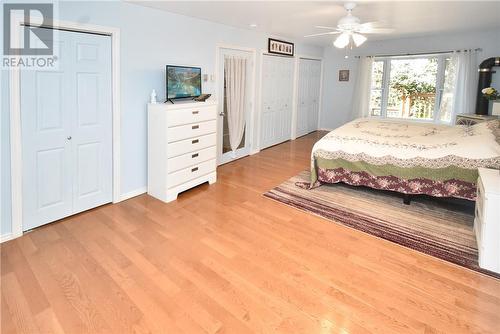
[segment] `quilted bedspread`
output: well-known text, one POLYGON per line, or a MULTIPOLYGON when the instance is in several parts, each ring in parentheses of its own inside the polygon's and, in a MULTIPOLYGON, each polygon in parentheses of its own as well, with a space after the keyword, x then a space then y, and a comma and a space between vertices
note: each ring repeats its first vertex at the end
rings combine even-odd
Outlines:
POLYGON ((500 169, 500 125, 498 120, 480 123, 472 126, 452 126, 413 122, 361 118, 348 123, 329 133, 315 144, 312 150, 311 184, 344 182, 353 185, 362 185, 378 189, 391 190, 409 194, 424 194, 441 197, 454 197, 474 200, 476 192, 477 169, 480 167, 500 169))

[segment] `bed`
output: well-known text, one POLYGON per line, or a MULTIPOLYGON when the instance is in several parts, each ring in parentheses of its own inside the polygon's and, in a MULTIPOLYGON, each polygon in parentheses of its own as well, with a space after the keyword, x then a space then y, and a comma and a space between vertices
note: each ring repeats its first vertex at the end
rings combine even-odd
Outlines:
POLYGON ((476 184, 479 167, 500 169, 500 133, 498 120, 480 123, 470 126, 450 126, 425 123, 361 118, 348 123, 330 132, 314 145, 311 155, 311 182, 309 187, 313 188, 324 183, 344 183, 356 186, 365 186, 377 189, 394 191, 408 195, 423 194, 438 197, 450 197, 475 200, 476 194, 476 184))

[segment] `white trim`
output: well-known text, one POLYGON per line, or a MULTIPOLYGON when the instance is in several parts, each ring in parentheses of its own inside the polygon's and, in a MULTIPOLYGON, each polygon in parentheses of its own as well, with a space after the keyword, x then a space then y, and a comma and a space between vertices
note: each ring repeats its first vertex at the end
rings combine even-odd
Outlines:
POLYGON ((256 53, 256 49, 255 48, 236 46, 236 45, 221 43, 217 43, 216 46, 217 49, 221 49, 222 48, 227 49, 231 49, 236 50, 249 52, 256 53))
POLYGON ((318 112, 317 129, 319 129, 321 125, 321 119, 323 103, 323 88, 324 72, 323 74, 324 66, 324 62, 322 58, 321 57, 320 63, 321 61, 320 74, 320 82, 319 95, 318 108, 318 112))
MULTIPOLYGON (((247 128, 248 132, 248 149, 249 155, 254 154, 253 147, 256 132, 255 129, 259 127, 259 124, 255 124, 255 118, 257 110, 255 104, 255 95, 256 91, 255 86, 257 85, 256 78, 256 49, 254 48, 242 47, 228 44, 218 43, 216 46, 216 55, 215 72, 219 75, 220 57, 221 49, 236 50, 251 53, 252 69, 252 83, 250 91, 250 98, 251 104, 250 115, 251 113, 250 121, 247 128)), ((217 129, 220 129, 219 124, 221 117, 219 117, 219 113, 223 110, 223 92, 222 87, 224 80, 223 78, 217 78, 216 74, 216 85, 217 99, 221 102, 218 104, 217 117, 217 129)), ((236 160, 226 161, 225 162, 219 161, 219 152, 222 151, 220 138, 217 138, 217 165, 222 164, 236 160)), ((222 136, 221 132, 218 136, 222 136)))
POLYGON ((13 233, 6 233, 1 235, 0 236, 0 243, 1 243, 14 239, 14 237, 13 233))
POLYGON ((263 62, 264 58, 263 58, 267 51, 262 48, 259 53, 259 62, 258 93, 258 99, 256 99, 257 105, 257 109, 256 107, 257 112, 256 127, 257 128, 256 135, 256 144, 255 149, 251 151, 251 155, 258 153, 261 149, 261 132, 262 106, 262 80, 263 66, 263 62))
POLYGON ((300 80, 299 76, 300 56, 296 56, 294 60, 293 90, 292 97, 292 104, 291 127, 291 140, 295 140, 297 137, 297 129, 298 107, 298 92, 299 80, 300 80))
POLYGON ((323 61, 323 57, 319 56, 315 56, 304 54, 296 54, 295 56, 298 58, 305 59, 321 61, 323 61))
MULTIPOLYGON (((113 120, 112 124, 113 138, 112 146, 113 152, 113 203, 121 202, 120 195, 120 185, 121 181, 120 164, 120 145, 121 141, 120 128, 120 28, 84 24, 66 21, 54 20, 51 23, 51 27, 55 29, 63 29, 78 32, 97 33, 109 35, 111 37, 112 67, 112 114, 113 120)), ((20 86, 20 72, 18 68, 14 68, 10 70, 10 117, 11 173, 12 215, 12 237, 16 238, 22 235, 22 153, 21 143, 22 141, 21 129, 20 86)), ((23 17, 15 17, 15 31, 13 35, 15 44, 19 42, 22 27, 25 23, 23 17)), ((32 23, 41 24, 41 21, 32 23)), ((37 19, 31 18, 32 22, 37 19)))
POLYGON ((20 73, 18 67, 10 70, 10 126, 11 165, 11 215, 12 233, 13 237, 18 237, 22 235, 22 163, 21 140, 20 99, 20 82, 19 77, 20 73))
POLYGON ((124 201, 140 195, 147 193, 147 187, 142 187, 137 189, 126 193, 121 195, 120 197, 120 201, 124 201))

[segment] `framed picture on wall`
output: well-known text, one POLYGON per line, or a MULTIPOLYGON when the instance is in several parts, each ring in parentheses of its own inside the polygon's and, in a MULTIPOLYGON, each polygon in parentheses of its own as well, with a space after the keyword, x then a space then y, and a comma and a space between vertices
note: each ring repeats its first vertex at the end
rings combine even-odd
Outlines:
POLYGON ((277 54, 289 56, 294 56, 294 43, 269 38, 268 41, 268 52, 273 54, 277 54))
POLYGON ((339 70, 339 81, 349 81, 349 70, 339 70))

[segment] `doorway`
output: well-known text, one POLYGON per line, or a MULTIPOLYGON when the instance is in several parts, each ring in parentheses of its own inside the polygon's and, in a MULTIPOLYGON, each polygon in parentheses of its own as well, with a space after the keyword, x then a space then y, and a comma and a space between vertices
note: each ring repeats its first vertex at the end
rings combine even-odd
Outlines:
POLYGON ((218 47, 218 76, 220 80, 218 95, 220 96, 218 124, 218 166, 246 156, 250 154, 251 146, 251 126, 253 114, 254 61, 255 55, 255 50, 233 47, 218 47), (234 77, 230 77, 228 71, 229 61, 238 62, 238 68, 236 71, 238 77, 235 90, 234 77), (236 100, 240 99, 239 104, 234 102, 236 96, 236 100), (240 120, 234 119, 238 117, 242 118, 240 120))
POLYGON ((23 219, 22 230, 25 231, 107 203, 112 202, 113 156, 112 75, 111 36, 60 30, 54 36, 54 44, 59 50, 60 62, 57 71, 45 69, 27 70, 20 70, 20 102, 22 157, 22 213, 23 219))

